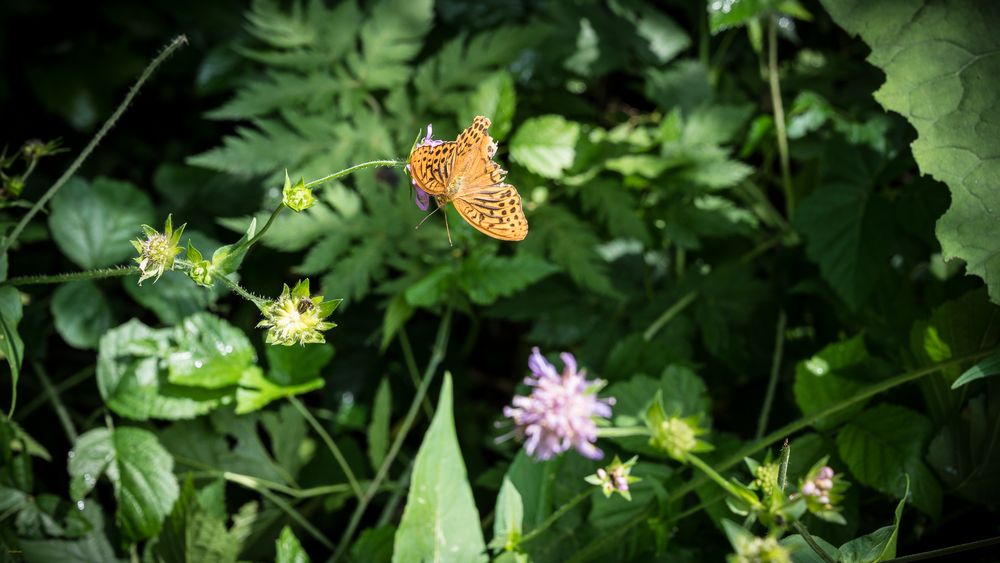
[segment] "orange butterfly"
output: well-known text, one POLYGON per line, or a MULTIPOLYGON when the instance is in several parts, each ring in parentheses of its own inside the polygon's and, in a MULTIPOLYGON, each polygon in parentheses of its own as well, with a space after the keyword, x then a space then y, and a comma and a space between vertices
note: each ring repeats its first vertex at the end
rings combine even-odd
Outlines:
POLYGON ((410 153, 408 169, 416 186, 435 198, 440 209, 451 202, 462 217, 477 230, 496 239, 511 241, 522 241, 528 233, 528 225, 522 209, 521 198, 515 187, 504 182, 506 172, 492 160, 498 146, 486 131, 492 122, 487 117, 477 116, 470 127, 464 130, 455 141, 433 143, 428 139, 410 153))

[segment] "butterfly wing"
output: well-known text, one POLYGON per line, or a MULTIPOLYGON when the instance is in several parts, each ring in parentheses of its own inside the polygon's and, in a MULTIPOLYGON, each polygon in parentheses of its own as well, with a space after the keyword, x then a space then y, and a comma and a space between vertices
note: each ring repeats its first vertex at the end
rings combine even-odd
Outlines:
POLYGON ((415 148, 411 153, 408 165, 410 174, 417 186, 432 196, 444 194, 446 191, 452 176, 458 152, 459 143, 454 141, 437 144, 433 146, 427 145, 415 148))
POLYGON ((522 207, 520 196, 515 187, 508 184, 500 184, 483 187, 458 194, 453 200, 456 210, 468 223, 481 232, 496 239, 508 241, 521 241, 527 236, 528 226, 522 207))

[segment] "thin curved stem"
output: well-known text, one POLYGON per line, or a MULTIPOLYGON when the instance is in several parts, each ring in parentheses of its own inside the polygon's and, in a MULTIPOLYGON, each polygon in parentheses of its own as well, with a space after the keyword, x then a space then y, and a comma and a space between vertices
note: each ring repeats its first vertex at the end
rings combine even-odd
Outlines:
POLYGON ((307 421, 321 438, 337 462, 347 478, 352 490, 357 498, 361 498, 363 494, 362 490, 346 459, 329 434, 303 404, 295 397, 291 395, 288 399, 292 404, 307 421))
MULTIPOLYGON (((282 210, 286 207, 282 201, 271 214, 263 227, 250 239, 245 242, 244 245, 246 253, 248 253, 255 243, 261 240, 264 235, 269 229, 282 210)), ((240 251, 238 248, 233 250, 234 254, 240 251)))
POLYGON ((799 532, 799 533, 808 546, 826 563, 836 563, 822 547, 818 545, 805 526, 801 522, 797 521, 793 523, 794 529, 799 532))
POLYGON ((651 431, 646 427, 609 427, 607 428, 598 428, 597 433, 598 437, 605 438, 643 436, 649 436, 651 431))
POLYGON ((780 373, 785 336, 786 318, 786 314, 784 310, 780 310, 776 328, 775 343, 775 347, 773 351, 771 369, 764 399, 758 421, 755 439, 759 439, 765 432, 773 402, 780 373))
POLYGON ((728 481, 713 468, 708 464, 695 455, 689 453, 685 456, 688 462, 703 472, 703 474, 712 480, 728 493, 734 497, 741 498, 738 490, 728 481))
POLYGON ((67 273, 48 275, 37 275, 21 276, 8 279, 2 285, 18 286, 48 284, 66 283, 76 281, 122 277, 132 275, 139 273, 138 267, 134 266, 120 266, 109 268, 97 269, 78 272, 67 273))
POLYGON ((144 84, 160 64, 164 61, 176 50, 187 43, 186 36, 180 35, 164 48, 162 52, 151 61, 128 92, 125 98, 69 167, 20 220, 11 233, 5 238, 0 246, 0 254, 6 252, 16 241, 28 223, 77 171, 94 149, 116 123, 144 84))
POLYGON ((791 178, 788 142, 785 124, 785 116, 780 88, 777 51, 777 17, 771 16, 768 23, 768 73, 771 99, 778 145, 782 179, 782 186, 784 191, 786 207, 786 213, 789 219, 793 217, 795 202, 794 191, 791 178))
POLYGON ((671 306, 658 318, 651 324, 643 334, 643 338, 647 342, 651 341, 656 334, 671 320, 675 317, 691 304, 698 296, 697 291, 691 291, 685 295, 671 306))
POLYGON ((574 508, 598 489, 594 487, 589 487, 580 493, 568 502, 562 505, 559 509, 554 512, 541 524, 522 537, 518 542, 519 545, 527 542, 539 536, 553 524, 568 512, 574 508))
POLYGON ((391 160, 379 160, 362 163, 334 173, 329 175, 309 182, 305 184, 305 188, 311 188, 319 185, 339 178, 364 169, 382 166, 388 167, 403 166, 407 162, 399 160, 393 159, 391 160))

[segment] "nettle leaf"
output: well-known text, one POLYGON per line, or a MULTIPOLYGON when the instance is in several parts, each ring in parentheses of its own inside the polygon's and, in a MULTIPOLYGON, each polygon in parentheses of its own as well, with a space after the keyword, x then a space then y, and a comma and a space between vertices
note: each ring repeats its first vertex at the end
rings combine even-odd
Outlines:
POLYGON ((154 210, 150 198, 131 183, 99 177, 89 184, 80 178, 71 178, 52 200, 52 210, 48 222, 53 238, 63 253, 81 268, 90 269, 114 265, 135 254, 135 250, 128 241, 138 235, 140 225, 154 223, 154 210))
POLYGON ((636 211, 639 206, 632 194, 622 189, 620 183, 614 182, 607 178, 598 178, 584 186, 578 192, 584 208, 589 212, 593 213, 604 221, 611 235, 621 238, 638 240, 644 245, 649 245, 651 241, 651 236, 645 222, 636 218, 636 211))
POLYGON ((196 314, 186 319, 174 329, 173 339, 177 348, 167 356, 168 380, 172 384, 215 389, 236 385, 244 374, 257 361, 256 352, 244 332, 219 318, 206 314, 196 314))
POLYGON ((0 351, 6 359, 10 369, 11 385, 11 400, 8 416, 13 416, 17 395, 17 385, 24 355, 24 344, 17 329, 23 315, 23 311, 20 294, 15 287, 0 287, 0 351))
POLYGON ((806 238, 805 250, 809 259, 818 265, 823 277, 840 297, 853 309, 858 310, 871 295, 880 279, 884 279, 891 268, 889 259, 893 217, 889 203, 874 191, 878 186, 880 173, 885 164, 884 159, 868 147, 832 141, 824 144, 824 153, 821 161, 822 177, 816 190, 804 198, 796 209, 794 225, 806 238))
POLYGON ((516 92, 512 75, 506 71, 500 71, 481 81, 473 92, 466 99, 465 103, 458 116, 460 124, 472 123, 475 117, 479 115, 489 116, 492 121, 489 131, 491 136, 498 142, 504 139, 511 130, 517 102, 516 92))
POLYGON ((611 283, 607 270, 607 265, 596 250, 601 241, 593 232, 588 224, 582 221, 563 207, 552 205, 541 206, 532 216, 533 226, 532 235, 521 244, 526 251, 538 254, 543 250, 551 262, 564 268, 569 276, 581 287, 608 296, 618 295, 611 283))
POLYGON ((72 541, 55 540, 50 538, 42 540, 31 540, 19 538, 19 544, 23 552, 23 558, 27 561, 56 561, 68 563, 91 563, 96 561, 116 563, 121 560, 116 557, 114 549, 104 532, 104 513, 101 506, 95 501, 91 500, 86 502, 81 514, 90 525, 90 530, 80 538, 72 541))
POLYGON ((91 281, 80 281, 60 285, 52 296, 51 309, 56 329, 65 341, 73 347, 83 349, 93 349, 97 347, 100 338, 111 326, 113 322, 112 312, 103 292, 91 281))
POLYGON ((392 399, 391 388, 387 378, 383 378, 377 389, 373 404, 371 421, 367 430, 368 444, 368 455, 372 468, 377 470, 381 465, 388 451, 391 419, 392 399))
POLYGON ((388 88, 406 83, 410 74, 410 67, 406 64, 420 51, 424 37, 430 30, 433 19, 433 0, 379 0, 372 8, 360 30, 361 52, 348 58, 349 67, 358 80, 368 88, 388 88))
POLYGON ((994 123, 996 111, 995 95, 1000 87, 1000 59, 984 55, 996 49, 994 30, 1000 25, 1000 9, 993 3, 970 0, 915 6, 912 2, 899 0, 871 3, 858 0, 821 0, 833 19, 850 33, 861 37, 872 49, 868 60, 885 72, 886 80, 874 97, 885 108, 903 115, 917 131, 918 137, 912 144, 914 157, 923 172, 948 185, 951 192, 951 206, 938 222, 937 233, 945 259, 960 258, 966 262, 967 272, 984 278, 994 303, 1000 300, 1000 241, 994 235, 1000 207, 1000 192, 996 189, 996 179, 1000 174, 1000 163, 994 157, 1000 144, 994 123))
POLYGON ((160 560, 169 563, 185 563, 189 561, 217 561, 223 563, 236 561, 241 543, 226 529, 224 506, 222 514, 213 514, 213 510, 200 498, 190 478, 182 486, 180 495, 156 542, 154 549, 160 560))
POLYGON ((414 463, 406 506, 396 534, 393 561, 406 562, 410 561, 450 559, 464 561, 487 561, 485 544, 480 526, 479 515, 475 505, 455 431, 452 408, 452 383, 450 374, 446 372, 434 418, 425 435, 414 463))
POLYGON ((305 419, 295 406, 289 403, 284 403, 279 409, 260 412, 260 420, 270 437, 271 448, 278 465, 295 478, 301 470, 316 454, 316 441, 310 437, 305 419))
POLYGON ((995 446, 996 429, 1000 427, 1000 388, 995 379, 984 386, 985 392, 970 399, 964 409, 940 430, 929 445, 927 461, 935 470, 948 491, 972 502, 988 506, 995 506, 1000 500, 1000 490, 996 485, 996 475, 1000 474, 1000 451, 995 446))
POLYGON ((88 495, 103 474, 112 482, 118 506, 116 520, 126 538, 135 541, 156 536, 179 495, 179 487, 173 472, 174 460, 150 431, 132 427, 119 427, 114 429, 100 428, 87 432, 79 437, 69 457, 70 492, 73 500, 81 501, 88 495))
POLYGON ((543 259, 533 255, 521 253, 511 257, 478 254, 463 262, 459 274, 458 283, 474 303, 482 305, 493 304, 499 297, 507 297, 524 289, 558 270, 556 266, 543 259))
POLYGON ((275 543, 275 548, 276 554, 275 559, 275 563, 310 563, 311 560, 289 526, 285 526, 282 530, 278 538, 275 543))
POLYGON ((933 474, 923 461, 925 444, 929 441, 932 428, 930 421, 922 415, 909 409, 893 405, 884 404, 859 414, 843 427, 836 439, 839 454, 859 482, 890 495, 897 495, 900 488, 900 476, 905 473, 909 475, 913 495, 912 502, 920 510, 934 518, 940 514, 942 490, 933 474))
POLYGON ((577 141, 580 134, 580 125, 557 115, 546 115, 526 120, 516 131, 510 142, 509 150, 512 159, 532 172, 547 178, 560 178, 566 170, 571 167, 575 158, 577 141))
MULTIPOLYGON (((871 358, 866 348, 863 335, 859 334, 847 340, 830 344, 808 359, 798 362, 795 368, 794 392, 796 403, 805 416, 821 411, 830 405, 853 396, 867 385, 866 380, 858 377, 859 371, 870 378, 872 374, 871 358)), ((862 401, 828 417, 816 421, 813 426, 822 430, 834 428, 844 422, 853 419, 864 407, 867 401, 862 401)))

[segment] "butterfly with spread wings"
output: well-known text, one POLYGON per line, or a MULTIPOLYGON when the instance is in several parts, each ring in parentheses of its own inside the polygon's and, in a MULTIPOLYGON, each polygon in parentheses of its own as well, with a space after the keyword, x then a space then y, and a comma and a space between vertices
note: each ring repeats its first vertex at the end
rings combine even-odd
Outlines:
POLYGON ((462 217, 477 230, 494 238, 507 241, 521 241, 527 236, 528 226, 522 207, 520 196, 515 187, 504 182, 506 172, 492 159, 498 147, 486 130, 492 122, 484 116, 477 116, 470 127, 466 129, 453 141, 418 146, 410 153, 408 169, 416 186, 435 198, 439 208, 451 202, 462 217))

